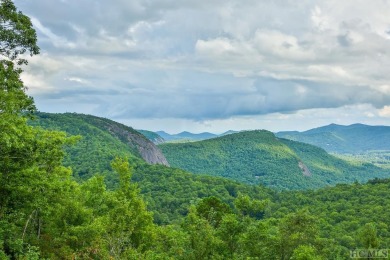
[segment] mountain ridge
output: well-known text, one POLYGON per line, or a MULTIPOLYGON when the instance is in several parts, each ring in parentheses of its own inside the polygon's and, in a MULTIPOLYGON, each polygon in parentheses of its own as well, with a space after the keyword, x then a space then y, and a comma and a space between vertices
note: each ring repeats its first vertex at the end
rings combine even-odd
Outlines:
MULTIPOLYGON (((112 169, 110 164, 116 157, 125 158, 129 161, 133 173, 131 180, 139 184, 140 192, 147 203, 148 209, 154 212, 154 222, 161 224, 168 224, 181 218, 187 214, 189 207, 204 197, 214 196, 232 205, 235 198, 240 194, 246 194, 259 199, 274 192, 262 186, 249 185, 223 178, 204 175, 196 175, 177 168, 168 167, 162 164, 147 164, 133 147, 126 145, 127 135, 123 136, 124 143, 113 135, 121 133, 112 128, 99 128, 92 124, 90 120, 97 120, 111 123, 111 120, 85 115, 70 113, 59 114, 43 113, 38 113, 35 120, 29 122, 30 125, 37 126, 47 129, 63 131, 70 135, 81 135, 81 139, 75 144, 65 148, 66 154, 63 164, 71 168, 75 179, 83 183, 91 178, 103 176, 108 188, 115 189, 118 185, 119 180, 117 175, 112 169)), ((133 132, 133 128, 123 127, 133 132)), ((141 137, 142 141, 147 137, 141 137)))
POLYGON ((164 131, 157 131, 155 133, 162 137, 164 140, 169 141, 188 140, 194 141, 195 140, 203 140, 213 138, 218 136, 218 135, 211 133, 207 132, 197 133, 192 133, 187 131, 183 131, 179 133, 175 134, 169 134, 164 131))
MULTIPOLYGON (((84 158, 86 152, 90 149, 96 149, 97 158, 103 149, 108 149, 112 151, 111 154, 116 153, 123 156, 130 157, 137 157, 144 160, 150 164, 161 164, 169 166, 169 164, 159 148, 146 137, 134 129, 109 119, 89 115, 72 113, 44 113, 40 112, 36 114, 36 119, 29 122, 31 125, 40 126, 47 129, 64 131, 69 135, 80 135, 82 138, 76 146, 77 147, 70 150, 75 153, 74 157, 84 158), (103 142, 104 147, 101 146, 103 142)), ((92 175, 95 168, 92 164, 88 174, 92 175)), ((110 169, 109 160, 104 168, 110 169)), ((82 169, 81 175, 85 174, 82 169)), ((105 157, 101 159, 105 162, 105 157)))
POLYGON ((201 141, 186 143, 166 143, 159 145, 171 166, 179 168, 195 173, 200 173, 229 178, 245 183, 256 184, 260 183, 266 186, 281 189, 306 189, 315 188, 342 183, 350 183, 356 180, 365 181, 377 177, 386 177, 390 174, 371 164, 362 164, 357 166, 328 154, 324 149, 312 145, 276 137, 273 133, 265 130, 257 130, 255 131, 245 131, 238 133, 201 141))
POLYGON ((285 131, 276 133, 276 136, 296 141, 298 141, 314 145, 322 148, 329 152, 339 153, 343 154, 344 153, 356 154, 376 150, 390 150, 390 126, 374 126, 357 123, 350 125, 342 125, 332 124, 325 126, 316 128, 301 132, 293 131, 285 131))

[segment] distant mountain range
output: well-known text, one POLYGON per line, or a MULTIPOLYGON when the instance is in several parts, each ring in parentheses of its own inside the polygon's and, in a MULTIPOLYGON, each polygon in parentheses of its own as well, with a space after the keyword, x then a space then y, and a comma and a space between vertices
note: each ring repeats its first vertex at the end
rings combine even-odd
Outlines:
MULTIPOLYGON (((169 134, 163 131, 157 131, 156 133, 166 141, 197 141, 204 140, 226 135, 228 134, 237 133, 237 131, 230 130, 220 135, 207 132, 199 133, 197 134, 185 131, 177 134, 169 134)), ((142 132, 144 130, 141 130, 141 134, 142 132)))
POLYGON ((356 181, 366 181, 373 178, 390 176, 390 172, 368 163, 353 164, 330 155, 325 150, 309 144, 278 138, 269 131, 263 130, 259 131, 246 131, 221 137, 196 142, 178 143, 166 143, 158 145, 172 167, 180 168, 191 172, 223 177, 251 184, 260 184, 279 189, 302 189, 315 188, 342 183, 350 183, 356 181))
POLYGON ((332 124, 330 125, 321 127, 302 132, 292 131, 282 132, 276 133, 276 136, 292 140, 311 144, 322 148, 329 152, 338 153, 344 153, 355 154, 372 151, 383 150, 390 150, 390 126, 372 126, 361 124, 355 124, 347 126, 332 124))
MULTIPOLYGON (((375 151, 390 151, 390 126, 372 126, 361 124, 355 124, 346 126, 334 124, 325 126, 302 132, 294 131, 284 131, 275 133, 276 136, 282 138, 314 145, 322 148, 328 152, 343 154, 357 154, 375 151)), ((178 134, 169 134, 163 131, 153 132, 142 130, 138 130, 150 140, 156 144, 160 144, 166 142, 176 142, 199 141, 215 138, 234 133, 238 133, 238 131, 233 131, 231 130, 219 135, 207 132, 197 134, 185 131, 178 134)))

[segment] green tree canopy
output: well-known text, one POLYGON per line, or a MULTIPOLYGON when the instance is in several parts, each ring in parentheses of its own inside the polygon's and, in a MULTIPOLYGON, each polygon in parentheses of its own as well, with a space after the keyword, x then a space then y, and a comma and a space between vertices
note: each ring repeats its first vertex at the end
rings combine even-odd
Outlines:
POLYGON ((12 61, 16 60, 18 64, 27 64, 27 60, 19 56, 28 52, 32 55, 35 55, 39 53, 39 48, 37 45, 37 39, 36 32, 33 27, 30 18, 25 15, 21 12, 17 10, 15 6, 11 0, 0 0, 0 53, 4 58, 12 61))

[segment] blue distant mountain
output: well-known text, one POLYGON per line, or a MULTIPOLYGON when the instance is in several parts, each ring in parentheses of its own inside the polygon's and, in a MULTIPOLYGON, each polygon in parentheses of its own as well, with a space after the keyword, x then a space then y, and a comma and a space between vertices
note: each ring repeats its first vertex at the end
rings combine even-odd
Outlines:
POLYGON ((207 132, 199 133, 193 133, 186 131, 176 134, 171 134, 167 133, 164 131, 158 131, 154 133, 158 135, 167 142, 174 141, 197 141, 209 139, 227 135, 230 134, 236 133, 239 131, 228 130, 230 131, 225 132, 221 134, 215 134, 207 132))
POLYGON ((390 126, 372 126, 361 124, 355 124, 346 126, 334 124, 325 126, 302 132, 291 131, 275 133, 277 137, 298 141, 314 145, 322 148, 329 152, 354 154, 372 151, 385 150, 390 151, 390 126))
MULTIPOLYGON (((335 124, 330 124, 330 125, 319 127, 302 132, 296 131, 287 131, 279 132, 275 134, 278 137, 310 144, 323 148, 328 152, 344 154, 356 154, 374 151, 390 151, 390 126, 373 126, 361 124, 354 124, 346 126, 335 124)), ((193 133, 185 131, 177 134, 170 134, 163 131, 154 132, 158 135, 166 142, 199 141, 237 133, 238 131, 230 130, 219 135, 207 132, 199 133, 193 133)), ((158 144, 163 142, 160 138, 158 144)), ((156 138, 155 136, 153 141, 155 142, 156 138)))
POLYGON ((178 140, 176 141, 182 140, 195 141, 208 139, 216 137, 218 137, 218 135, 207 132, 199 133, 197 134, 185 131, 177 134, 169 134, 163 131, 157 131, 156 134, 157 134, 167 141, 173 141, 178 140))

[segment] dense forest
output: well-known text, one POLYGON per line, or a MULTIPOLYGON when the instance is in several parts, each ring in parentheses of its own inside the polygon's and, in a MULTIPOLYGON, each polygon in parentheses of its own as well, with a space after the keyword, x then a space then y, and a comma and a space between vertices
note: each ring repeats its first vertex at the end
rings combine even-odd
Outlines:
MULTIPOLYGON (((36 113, 33 97, 28 96, 24 85, 20 78, 23 66, 28 64, 24 54, 37 55, 39 51, 36 35, 29 18, 18 11, 11 0, 0 0, 0 39, 1 43, 0 80, 0 259, 226 259, 349 259, 349 250, 356 248, 388 248, 390 241, 389 230, 390 209, 386 206, 390 199, 389 193, 390 181, 386 179, 374 179, 367 183, 340 184, 316 190, 298 191, 276 191, 261 185, 250 185, 222 178, 195 174, 158 164, 151 165, 144 160, 140 143, 152 149, 146 138, 140 137, 142 142, 131 143, 117 133, 126 133, 126 137, 139 135, 129 128, 110 128, 111 132, 98 126, 112 124, 109 120, 95 120, 94 116, 62 115, 57 116, 61 121, 48 123, 53 117, 46 115, 47 121, 39 119, 46 116, 36 113), (81 135, 91 130, 90 136, 81 135)), ((278 151, 289 152, 304 158, 304 151, 298 146, 288 146, 288 141, 281 141, 277 143, 278 151)), ((260 133, 268 135, 269 140, 276 138, 268 133, 260 133)))
MULTIPOLYGON (((213 177, 205 175, 195 175, 180 169, 167 167, 161 164, 151 165, 145 162, 138 153, 134 143, 130 143, 124 139, 125 135, 119 136, 101 127, 101 119, 93 116, 70 113, 61 114, 35 113, 35 120, 29 120, 28 124, 52 130, 61 130, 74 139, 78 139, 76 143, 64 147, 65 152, 63 165, 72 169, 73 178, 79 182, 83 182, 94 176, 101 175, 109 189, 114 189, 118 187, 119 179, 117 173, 111 168, 111 162, 116 156, 126 158, 133 166, 132 181, 137 182, 150 210, 155 212, 154 216, 156 223, 169 223, 179 219, 187 213, 189 205, 196 202, 200 199, 210 196, 214 196, 231 205, 238 192, 248 195, 253 198, 261 198, 269 191, 259 186, 250 186, 226 179, 213 177)), ((136 131, 111 120, 103 119, 105 123, 109 122, 111 126, 123 127, 131 131, 136 131)))
POLYGON ((371 164, 345 161, 328 154, 323 149, 307 144, 278 138, 271 132, 263 130, 261 131, 249 131, 232 134, 217 138, 197 142, 179 143, 167 143, 159 145, 171 166, 180 168, 192 172, 224 177, 250 184, 262 184, 269 187, 280 189, 300 189, 317 188, 340 183, 351 183, 355 181, 365 181, 377 177, 390 177, 390 171, 375 166, 371 164))

